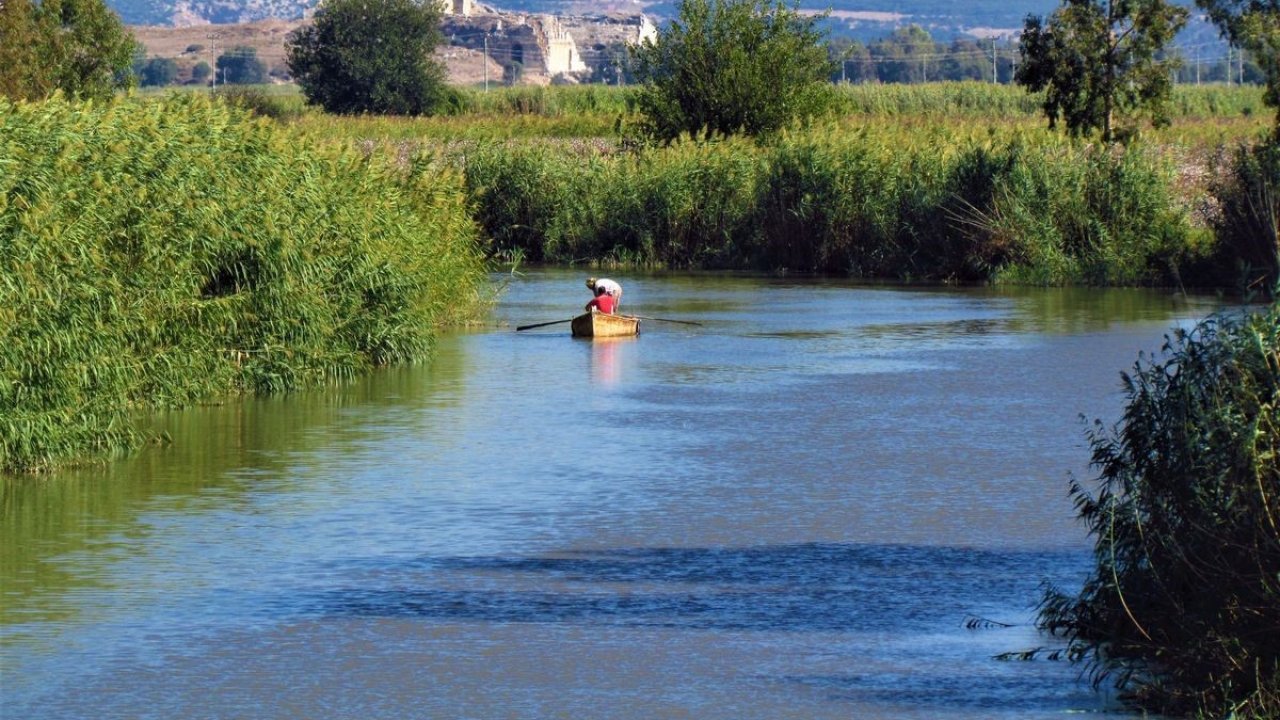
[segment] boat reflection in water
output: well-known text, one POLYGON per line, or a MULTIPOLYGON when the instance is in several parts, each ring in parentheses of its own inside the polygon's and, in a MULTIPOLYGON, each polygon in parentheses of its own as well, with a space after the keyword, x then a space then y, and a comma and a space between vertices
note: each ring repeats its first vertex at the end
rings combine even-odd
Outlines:
POLYGON ((591 379, 594 384, 609 386, 617 385, 622 377, 627 347, 638 340, 635 336, 608 337, 596 338, 591 342, 591 379))

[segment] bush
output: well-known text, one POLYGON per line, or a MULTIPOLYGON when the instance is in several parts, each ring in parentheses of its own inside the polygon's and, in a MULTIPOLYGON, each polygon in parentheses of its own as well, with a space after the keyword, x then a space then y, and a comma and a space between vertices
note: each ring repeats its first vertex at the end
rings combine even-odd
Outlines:
POLYGON ((1169 167, 1156 156, 1135 146, 1119 153, 1085 148, 1053 136, 1043 145, 1029 147, 1023 140, 976 140, 933 130, 925 136, 865 129, 853 133, 822 128, 781 134, 769 147, 741 139, 612 153, 572 152, 550 146, 488 145, 466 150, 465 173, 478 218, 501 252, 519 249, 527 260, 557 262, 608 260, 674 267, 829 273, 869 278, 957 282, 1008 281, 1039 284, 1125 285, 1171 283, 1189 243, 1189 221, 1174 197, 1169 167))
POLYGON ((793 120, 816 112, 827 97, 827 77, 832 67, 815 18, 804 16, 781 0, 681 0, 677 18, 653 41, 647 41, 635 51, 637 76, 644 84, 636 104, 644 119, 643 131, 653 139, 668 143, 685 135, 706 140, 740 134, 755 136, 775 133, 793 120))
POLYGON ((301 101, 293 97, 271 96, 257 88, 241 86, 221 86, 213 92, 213 96, 227 103, 250 111, 257 115, 278 120, 291 120, 301 116, 303 112, 301 101))
POLYGON ((1045 597, 1039 618, 1043 629, 1067 637, 1069 657, 1088 662, 1095 684, 1110 679, 1141 707, 1161 713, 1268 718, 1280 715, 1280 304, 1242 319, 1224 316, 1207 321, 1191 332, 1176 331, 1165 347, 1166 360, 1141 362, 1124 379, 1127 403, 1121 423, 1109 432, 1099 426, 1090 436, 1094 466, 1100 473, 1095 494, 1073 480, 1070 493, 1093 538, 1096 567, 1075 598, 1052 589, 1045 597))
POLYGON ((1220 205, 1220 213, 1214 221, 1218 244, 1214 259, 1217 275, 1221 283, 1227 286, 1238 284, 1244 292, 1262 292, 1275 287, 1280 280, 1280 141, 1241 146, 1235 154, 1231 166, 1212 190, 1220 205))
POLYGON ((1173 191, 1172 168, 1153 148, 1134 145, 1119 153, 1104 148, 1063 145, 1053 152, 1037 155, 1027 152, 1010 173, 996 206, 992 232, 1010 239, 1014 260, 1002 273, 1006 279, 1043 284, 1082 283, 1100 286, 1112 285, 1173 284, 1183 255, 1190 252, 1190 224, 1173 191))
POLYGON ((151 58, 142 63, 136 69, 142 87, 154 87, 172 84, 176 79, 178 72, 177 62, 171 58, 151 58))

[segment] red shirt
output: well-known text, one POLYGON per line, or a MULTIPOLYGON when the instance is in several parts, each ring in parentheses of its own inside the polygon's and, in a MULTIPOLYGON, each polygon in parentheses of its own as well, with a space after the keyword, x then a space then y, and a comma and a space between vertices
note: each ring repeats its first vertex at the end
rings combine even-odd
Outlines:
POLYGON ((602 294, 595 297, 586 305, 586 309, 597 308, 601 313, 613 314, 616 306, 616 302, 614 298, 607 294, 602 294))

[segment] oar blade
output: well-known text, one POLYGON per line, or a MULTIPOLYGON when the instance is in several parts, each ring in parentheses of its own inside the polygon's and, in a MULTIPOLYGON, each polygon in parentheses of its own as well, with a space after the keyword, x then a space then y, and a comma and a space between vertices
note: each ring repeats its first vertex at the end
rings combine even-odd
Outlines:
POLYGON ((520 326, 516 327, 517 332, 530 329, 565 323, 571 322, 573 318, 566 319, 520 326))
POLYGON ((639 316, 635 316, 647 320, 683 324, 695 326, 702 326, 703 324, 699 322, 678 320, 674 319, 643 316, 639 316))

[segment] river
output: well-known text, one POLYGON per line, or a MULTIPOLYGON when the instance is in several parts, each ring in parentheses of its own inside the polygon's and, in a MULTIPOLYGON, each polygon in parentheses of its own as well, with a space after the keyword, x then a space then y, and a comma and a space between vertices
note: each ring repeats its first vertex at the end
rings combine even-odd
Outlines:
POLYGON ((377 372, 344 387, 169 413, 155 421, 173 440, 114 463, 42 478, 0 478, 0 715, 4 720, 228 718, 871 718, 1038 719, 1110 707, 1066 662, 996 660, 997 654, 1055 645, 1031 625, 1042 582, 1075 588, 1089 568, 1089 544, 1065 492, 1070 475, 1089 479, 1088 420, 1117 421, 1124 403, 1119 376, 1144 352, 1159 352, 1165 333, 1212 313, 1214 302, 1149 291, 869 287, 832 281, 665 274, 625 277, 624 311, 701 325, 645 320, 639 338, 597 342, 570 339, 567 323, 516 333, 516 325, 566 319, 589 298, 580 273, 547 270, 494 276, 503 293, 489 327, 443 337, 430 364, 377 372))

